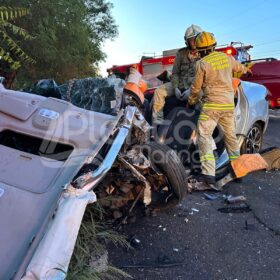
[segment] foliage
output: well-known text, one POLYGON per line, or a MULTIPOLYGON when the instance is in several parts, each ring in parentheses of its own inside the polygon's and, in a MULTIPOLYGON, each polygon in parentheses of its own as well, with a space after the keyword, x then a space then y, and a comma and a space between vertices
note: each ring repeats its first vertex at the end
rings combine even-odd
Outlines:
POLYGON ((98 252, 104 250, 104 243, 111 242, 116 245, 120 245, 129 248, 129 245, 124 237, 118 233, 114 231, 107 228, 101 220, 97 222, 98 219, 101 218, 104 210, 97 203, 94 205, 88 206, 79 233, 67 276, 67 280, 78 279, 84 280, 119 279, 124 277, 131 278, 128 274, 112 266, 108 266, 108 270, 100 273, 96 271, 89 265, 89 261, 93 252, 98 252))
POLYGON ((105 55, 102 51, 102 45, 105 40, 114 38, 117 34, 117 27, 111 14, 112 4, 103 0, 58 0, 54 1, 36 0, 17 0, 16 2, 29 8, 32 16, 24 21, 24 27, 29 30, 31 27, 36 39, 31 42, 25 42, 24 46, 30 50, 37 63, 30 67, 26 67, 23 75, 25 79, 30 79, 34 82, 39 79, 46 78, 54 78, 58 83, 62 83, 73 78, 81 78, 96 75, 98 71, 98 65, 100 61, 104 60, 105 55))
POLYGON ((30 14, 29 9, 16 7, 13 8, 1 6, 0 9, 0 56, 2 61, 3 59, 6 63, 1 62, 1 67, 7 64, 6 68, 11 68, 11 70, 16 70, 20 68, 22 62, 33 63, 35 62, 30 56, 25 53, 19 45, 18 42, 19 41, 32 39, 32 36, 26 31, 22 28, 17 26, 15 23, 16 20, 30 14))

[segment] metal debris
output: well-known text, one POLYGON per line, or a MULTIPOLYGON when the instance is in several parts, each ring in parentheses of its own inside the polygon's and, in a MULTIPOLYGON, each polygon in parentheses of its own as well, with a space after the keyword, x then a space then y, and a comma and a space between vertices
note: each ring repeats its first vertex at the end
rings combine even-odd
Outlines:
MULTIPOLYGON (((151 202, 152 201, 151 196, 151 187, 149 183, 145 177, 140 173, 136 169, 136 168, 127 161, 121 156, 118 156, 118 158, 122 163, 128 167, 133 174, 138 180, 143 182, 145 186, 144 189, 144 203, 145 205, 149 205, 151 202)), ((139 195, 139 197, 138 200, 140 197, 139 195)))
POLYGON ((211 201, 218 199, 218 196, 217 195, 204 193, 204 197, 208 200, 212 200, 211 201))
POLYGON ((137 110, 135 114, 135 118, 136 118, 134 121, 134 125, 138 127, 140 129, 146 134, 148 135, 146 136, 150 136, 151 127, 144 117, 142 113, 138 110, 137 110))
POLYGON ((230 195, 228 196, 227 196, 225 200, 226 202, 231 204, 235 203, 244 202, 247 200, 243 195, 235 196, 230 195))
POLYGON ((253 230, 251 231, 256 230, 255 224, 251 223, 249 223, 246 219, 245 222, 245 229, 248 230, 253 230))
POLYGON ((129 162, 135 166, 140 169, 146 169, 152 166, 149 160, 144 155, 140 150, 141 149, 134 148, 127 152, 126 151, 125 157, 128 158, 129 162))

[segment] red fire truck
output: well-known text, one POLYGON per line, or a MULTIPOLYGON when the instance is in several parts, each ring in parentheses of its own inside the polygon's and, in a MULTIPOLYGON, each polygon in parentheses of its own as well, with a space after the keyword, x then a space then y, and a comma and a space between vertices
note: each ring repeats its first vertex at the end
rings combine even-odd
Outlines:
MULTIPOLYGON (((252 78, 245 75, 238 77, 244 80, 259 83, 267 87, 271 94, 269 97, 269 104, 271 109, 280 108, 280 61, 274 58, 268 58, 264 59, 252 60, 250 55, 248 52, 253 46, 250 45, 246 46, 239 42, 232 42, 231 44, 224 46, 217 47, 215 51, 220 51, 233 56, 239 61, 252 69, 253 74, 252 78)), ((150 89, 160 85, 160 81, 156 77, 166 70, 172 71, 172 69, 176 53, 178 49, 163 51, 162 55, 157 57, 155 56, 151 57, 143 56, 139 62, 125 65, 117 66, 115 65, 107 70, 109 76, 113 74, 121 78, 125 78, 130 67, 135 67, 143 76, 148 82, 150 89)))

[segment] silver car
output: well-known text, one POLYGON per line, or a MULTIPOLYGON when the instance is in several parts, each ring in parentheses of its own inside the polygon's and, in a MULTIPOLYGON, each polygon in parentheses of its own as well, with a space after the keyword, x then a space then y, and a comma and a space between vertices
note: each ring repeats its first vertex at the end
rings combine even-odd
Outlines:
MULTIPOLYGON (((242 81, 238 89, 236 99, 235 115, 236 119, 236 133, 238 137, 239 141, 240 149, 241 153, 257 153, 261 150, 263 139, 263 135, 265 132, 268 124, 269 118, 269 111, 267 97, 268 93, 267 88, 263 86, 255 83, 247 82, 242 81)), ((225 164, 224 162, 228 160, 227 153, 224 151, 217 164, 217 168, 225 164)))

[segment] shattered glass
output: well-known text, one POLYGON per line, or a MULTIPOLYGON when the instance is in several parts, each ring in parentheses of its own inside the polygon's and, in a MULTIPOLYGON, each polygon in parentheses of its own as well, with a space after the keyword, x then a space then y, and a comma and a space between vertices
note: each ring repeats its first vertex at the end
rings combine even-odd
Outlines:
POLYGON ((32 93, 37 93, 35 94, 40 95, 46 97, 50 97, 59 98, 60 100, 61 96, 58 87, 57 83, 54 80, 50 79, 42 79, 37 82, 31 90, 32 93))
POLYGON ((34 88, 31 89, 31 92, 42 96, 59 98, 69 102, 76 106, 84 109, 107 114, 115 115, 120 110, 122 102, 123 89, 125 84, 124 80, 112 76, 108 78, 91 78, 75 79, 68 81, 64 84, 58 86, 54 80, 46 79, 38 81, 34 88))
POLYGON ((76 80, 71 80, 64 84, 58 87, 61 94, 62 99, 70 102, 74 105, 85 109, 97 112, 115 115, 120 108, 122 100, 123 88, 126 82, 118 78, 111 77, 109 78, 87 78, 76 80))

